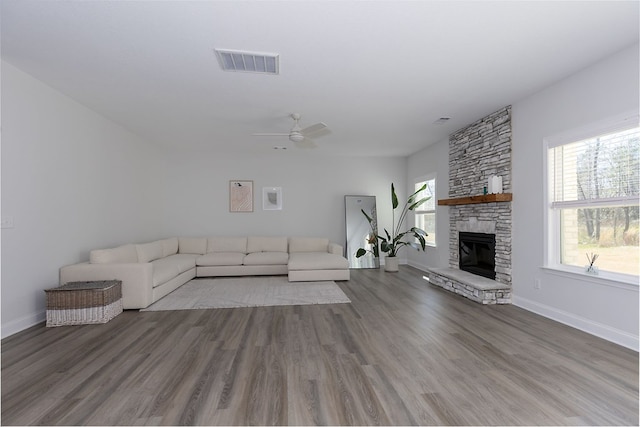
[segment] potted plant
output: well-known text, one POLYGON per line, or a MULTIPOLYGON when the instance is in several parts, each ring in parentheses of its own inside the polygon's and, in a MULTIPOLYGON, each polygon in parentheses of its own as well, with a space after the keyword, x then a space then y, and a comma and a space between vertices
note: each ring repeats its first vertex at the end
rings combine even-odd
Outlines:
MULTIPOLYGON (((409 197, 403 207, 397 225, 395 219, 395 212, 399 205, 398 199, 392 182, 391 187, 392 215, 392 234, 384 228, 385 236, 373 233, 370 243, 375 243, 372 251, 360 247, 356 253, 356 257, 364 256, 368 252, 373 253, 376 257, 379 255, 377 242, 380 242, 380 250, 386 254, 385 263, 385 271, 398 271, 398 260, 397 255, 399 250, 405 246, 410 246, 418 250, 425 250, 426 243, 424 237, 428 235, 425 231, 417 227, 412 227, 405 231, 401 231, 402 226, 408 212, 414 210, 431 198, 425 197, 417 201, 415 200, 420 192, 426 189, 426 184, 424 185, 409 197), (403 240, 406 235, 414 237, 419 242, 403 240)), ((363 210, 361 210, 363 214, 367 219, 373 231, 375 230, 372 218, 363 210)))

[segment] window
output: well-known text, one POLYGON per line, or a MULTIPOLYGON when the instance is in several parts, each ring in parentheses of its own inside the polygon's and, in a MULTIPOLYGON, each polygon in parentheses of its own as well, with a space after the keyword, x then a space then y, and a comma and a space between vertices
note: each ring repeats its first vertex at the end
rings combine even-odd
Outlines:
POLYGON ((583 133, 577 138, 563 137, 548 141, 548 157, 547 161, 549 201, 548 223, 549 227, 549 264, 584 271, 592 254, 597 254, 596 267, 601 272, 638 276, 640 268, 639 233, 640 132, 637 118, 619 121, 605 130, 591 127, 590 136, 583 133))
POLYGON ((417 182, 416 181, 414 191, 419 190, 422 186, 426 184, 426 189, 421 192, 417 195, 416 200, 419 200, 425 197, 431 197, 428 201, 424 203, 415 210, 415 226, 422 229, 427 232, 428 236, 425 239, 427 245, 435 247, 436 245, 436 212, 435 175, 422 178, 417 182))

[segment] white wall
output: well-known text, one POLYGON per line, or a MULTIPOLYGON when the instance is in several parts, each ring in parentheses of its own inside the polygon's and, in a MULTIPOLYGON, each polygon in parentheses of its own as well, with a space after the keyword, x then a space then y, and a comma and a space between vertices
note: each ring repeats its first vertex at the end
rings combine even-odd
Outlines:
POLYGON ((324 156, 320 150, 293 150, 277 151, 263 155, 218 155, 213 152, 187 152, 171 151, 167 153, 168 162, 165 171, 164 235, 288 235, 328 237, 336 243, 345 244, 345 218, 344 195, 376 195, 380 224, 389 227, 391 222, 390 182, 394 182, 401 189, 406 187, 406 158, 340 157, 324 156), (254 187, 254 211, 250 213, 229 213, 229 193, 228 186, 230 180, 252 180, 254 187), (283 209, 279 211, 263 211, 262 206, 262 190, 265 186, 282 188, 283 209))
POLYGON ((639 103, 639 69, 638 44, 582 71, 528 98, 513 104, 513 248, 513 274, 514 304, 550 317, 631 348, 638 349, 638 286, 609 283, 577 276, 560 275, 542 268, 544 248, 543 218, 545 203, 543 196, 543 138, 636 109, 639 103), (534 289, 534 279, 541 279, 541 290, 534 289))
POLYGON ((1 74, 2 94, 2 190, 2 217, 13 217, 15 227, 2 230, 1 288, 2 306, 2 337, 9 335, 44 319, 45 303, 44 289, 58 286, 58 270, 60 266, 88 259, 88 250, 98 247, 107 247, 127 242, 150 240, 157 237, 162 221, 157 209, 161 202, 160 185, 156 184, 160 165, 158 150, 130 133, 3 61, 1 74))
MULTIPOLYGON (((448 162, 449 144, 448 139, 444 139, 409 157, 407 172, 407 183, 411 190, 416 179, 432 173, 436 173, 436 199, 448 199, 449 177, 449 166, 448 162)), ((423 270, 428 267, 447 267, 449 258, 449 206, 438 206, 436 201, 436 247, 427 247, 425 252, 407 249, 406 254, 410 265, 423 270)), ((413 221, 413 218, 408 218, 408 221, 413 221)))

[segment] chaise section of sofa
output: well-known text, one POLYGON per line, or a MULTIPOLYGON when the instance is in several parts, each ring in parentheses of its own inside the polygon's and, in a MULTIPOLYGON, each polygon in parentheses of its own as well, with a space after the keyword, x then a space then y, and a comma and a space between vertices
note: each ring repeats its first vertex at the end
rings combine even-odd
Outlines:
POLYGON ((330 243, 328 239, 320 238, 291 237, 289 240, 289 252, 288 275, 289 281, 345 280, 350 280, 350 273, 348 260, 343 255, 343 247, 334 243, 330 243))

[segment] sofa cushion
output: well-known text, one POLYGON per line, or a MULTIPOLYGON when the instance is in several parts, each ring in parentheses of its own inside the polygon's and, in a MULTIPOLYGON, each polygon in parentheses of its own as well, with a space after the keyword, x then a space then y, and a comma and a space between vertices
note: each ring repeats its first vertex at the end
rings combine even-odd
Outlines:
POLYGON ((138 258, 138 262, 143 263, 149 262, 163 257, 163 245, 162 241, 157 241, 149 243, 136 245, 137 254, 138 258))
POLYGON ((195 267, 195 261, 198 256, 191 254, 176 254, 165 258, 161 258, 151 262, 153 269, 153 275, 152 277, 153 287, 159 286, 176 277, 183 272, 195 267))
POLYGON ((163 257, 166 257, 172 255, 177 254, 178 250, 178 239, 175 237, 171 238, 161 240, 161 241, 163 245, 163 257))
POLYGON ((347 259, 339 255, 323 252, 297 252, 289 254, 289 259, 288 266, 289 270, 318 270, 349 269, 349 263, 347 259))
POLYGON ((285 252, 254 252, 246 255, 243 262, 244 265, 287 265, 289 257, 289 254, 285 252))
POLYGON ((93 250, 90 253, 90 263, 95 264, 126 263, 134 263, 138 262, 138 257, 135 244, 128 244, 114 248, 93 250))
POLYGON ((328 252, 329 238, 313 238, 293 237, 289 239, 289 252, 328 252))
POLYGON ((199 266, 233 266, 242 265, 245 254, 238 252, 213 252, 202 255, 197 258, 196 263, 199 266))
POLYGON ((260 252, 288 252, 288 241, 287 237, 248 237, 247 244, 247 253, 260 252))
POLYGON ((207 245, 207 238, 195 238, 179 237, 179 254, 202 254, 206 253, 207 245))
POLYGON ((162 258, 151 262, 153 266, 152 281, 154 287, 161 285, 174 278, 179 274, 177 265, 166 258, 162 258))
POLYGON ((207 244, 207 253, 212 252, 240 253, 247 253, 247 237, 209 237, 207 244))
POLYGON ((196 254, 175 254, 164 258, 165 262, 175 265, 178 270, 178 274, 182 273, 196 267, 196 259, 200 256, 196 254))

